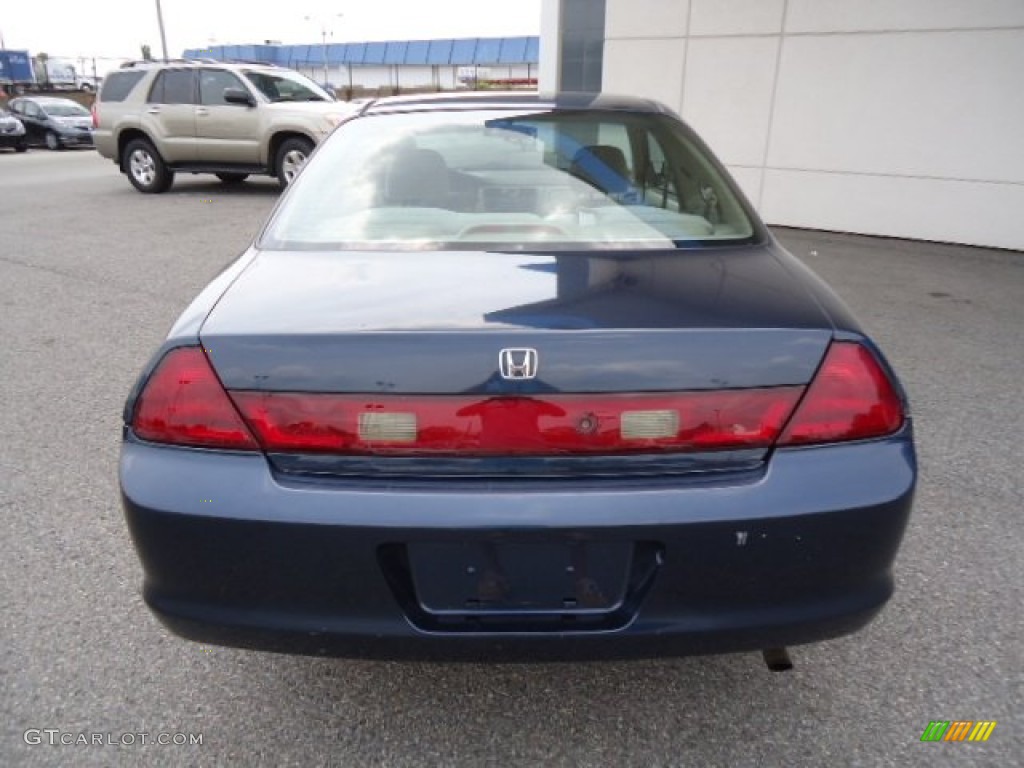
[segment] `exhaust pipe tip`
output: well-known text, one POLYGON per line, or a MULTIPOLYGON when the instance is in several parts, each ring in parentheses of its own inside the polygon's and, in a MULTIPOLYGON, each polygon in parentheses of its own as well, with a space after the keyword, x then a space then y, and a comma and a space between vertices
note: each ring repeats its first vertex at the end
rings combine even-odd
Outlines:
POLYGON ((787 649, 784 647, 778 648, 763 649, 762 653, 764 661, 769 670, 776 672, 782 672, 791 670, 794 666, 787 649))

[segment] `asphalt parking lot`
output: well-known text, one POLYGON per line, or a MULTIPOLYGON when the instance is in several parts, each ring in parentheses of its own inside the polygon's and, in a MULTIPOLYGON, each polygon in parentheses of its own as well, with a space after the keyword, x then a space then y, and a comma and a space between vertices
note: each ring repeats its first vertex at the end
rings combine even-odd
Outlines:
POLYGON ((443 665, 312 659, 203 647, 172 637, 149 615, 139 596, 141 573, 119 510, 116 475, 121 408, 134 377, 191 297, 249 242, 278 196, 269 178, 228 190, 208 177, 181 177, 166 196, 140 196, 114 168, 91 152, 33 153, 0 153, 0 392, 4 439, 0 441, 0 521, 3 533, 0 657, 2 723, 0 765, 27 765, 574 765, 812 766, 1019 765, 1024 749, 1024 470, 1024 407, 1024 254, 783 230, 780 239, 840 292, 887 352, 912 396, 922 470, 916 508, 899 560, 897 594, 877 622, 853 637, 794 650, 795 671, 768 673, 758 654, 576 665, 443 665), (69 745, 26 744, 27 729, 104 735, 104 742, 139 733, 202 734, 202 745, 69 745), (998 724, 987 744, 919 742, 930 720, 996 720, 998 724))

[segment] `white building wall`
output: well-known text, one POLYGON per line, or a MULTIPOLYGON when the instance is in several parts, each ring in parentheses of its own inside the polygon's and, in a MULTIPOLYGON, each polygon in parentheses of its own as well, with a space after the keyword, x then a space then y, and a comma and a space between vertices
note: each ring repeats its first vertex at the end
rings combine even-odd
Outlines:
POLYGON ((556 92, 559 88, 559 73, 561 57, 561 5, 560 0, 542 0, 541 8, 539 61, 538 70, 538 88, 540 92, 556 92))
MULTIPOLYGON (((769 223, 872 234, 1024 249, 1024 0, 646 0, 607 0, 603 90, 654 97, 676 110, 711 144, 769 223)), ((541 73, 548 67, 548 27, 542 27, 541 73)))

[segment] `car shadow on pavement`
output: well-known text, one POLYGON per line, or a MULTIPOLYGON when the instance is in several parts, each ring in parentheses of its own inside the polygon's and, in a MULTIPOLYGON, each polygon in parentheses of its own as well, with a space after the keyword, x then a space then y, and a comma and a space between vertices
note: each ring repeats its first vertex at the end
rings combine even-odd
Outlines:
POLYGON ((161 194, 161 196, 171 196, 236 197, 256 196, 261 197, 277 196, 281 193, 281 189, 277 181, 269 178, 258 178, 235 184, 227 184, 214 180, 200 178, 183 177, 179 174, 170 190, 161 194))

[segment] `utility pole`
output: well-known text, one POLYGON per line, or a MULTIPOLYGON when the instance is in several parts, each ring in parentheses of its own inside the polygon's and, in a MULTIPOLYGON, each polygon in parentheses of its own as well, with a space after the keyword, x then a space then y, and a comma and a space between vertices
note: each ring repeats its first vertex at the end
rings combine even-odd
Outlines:
POLYGON ((327 31, 325 27, 322 31, 322 42, 323 64, 323 76, 324 74, 323 87, 327 90, 329 87, 329 74, 327 41, 327 31))
POLYGON ((165 31, 164 23, 162 13, 161 0, 156 0, 156 6, 163 56, 165 63, 168 59, 168 55, 165 31))
MULTIPOLYGON (((329 90, 329 69, 327 40, 329 36, 333 38, 333 29, 330 28, 329 23, 332 17, 323 17, 305 16, 304 20, 308 22, 314 22, 319 23, 321 30, 323 61, 323 87, 329 90)), ((343 14, 333 14, 333 18, 341 18, 343 14)))

